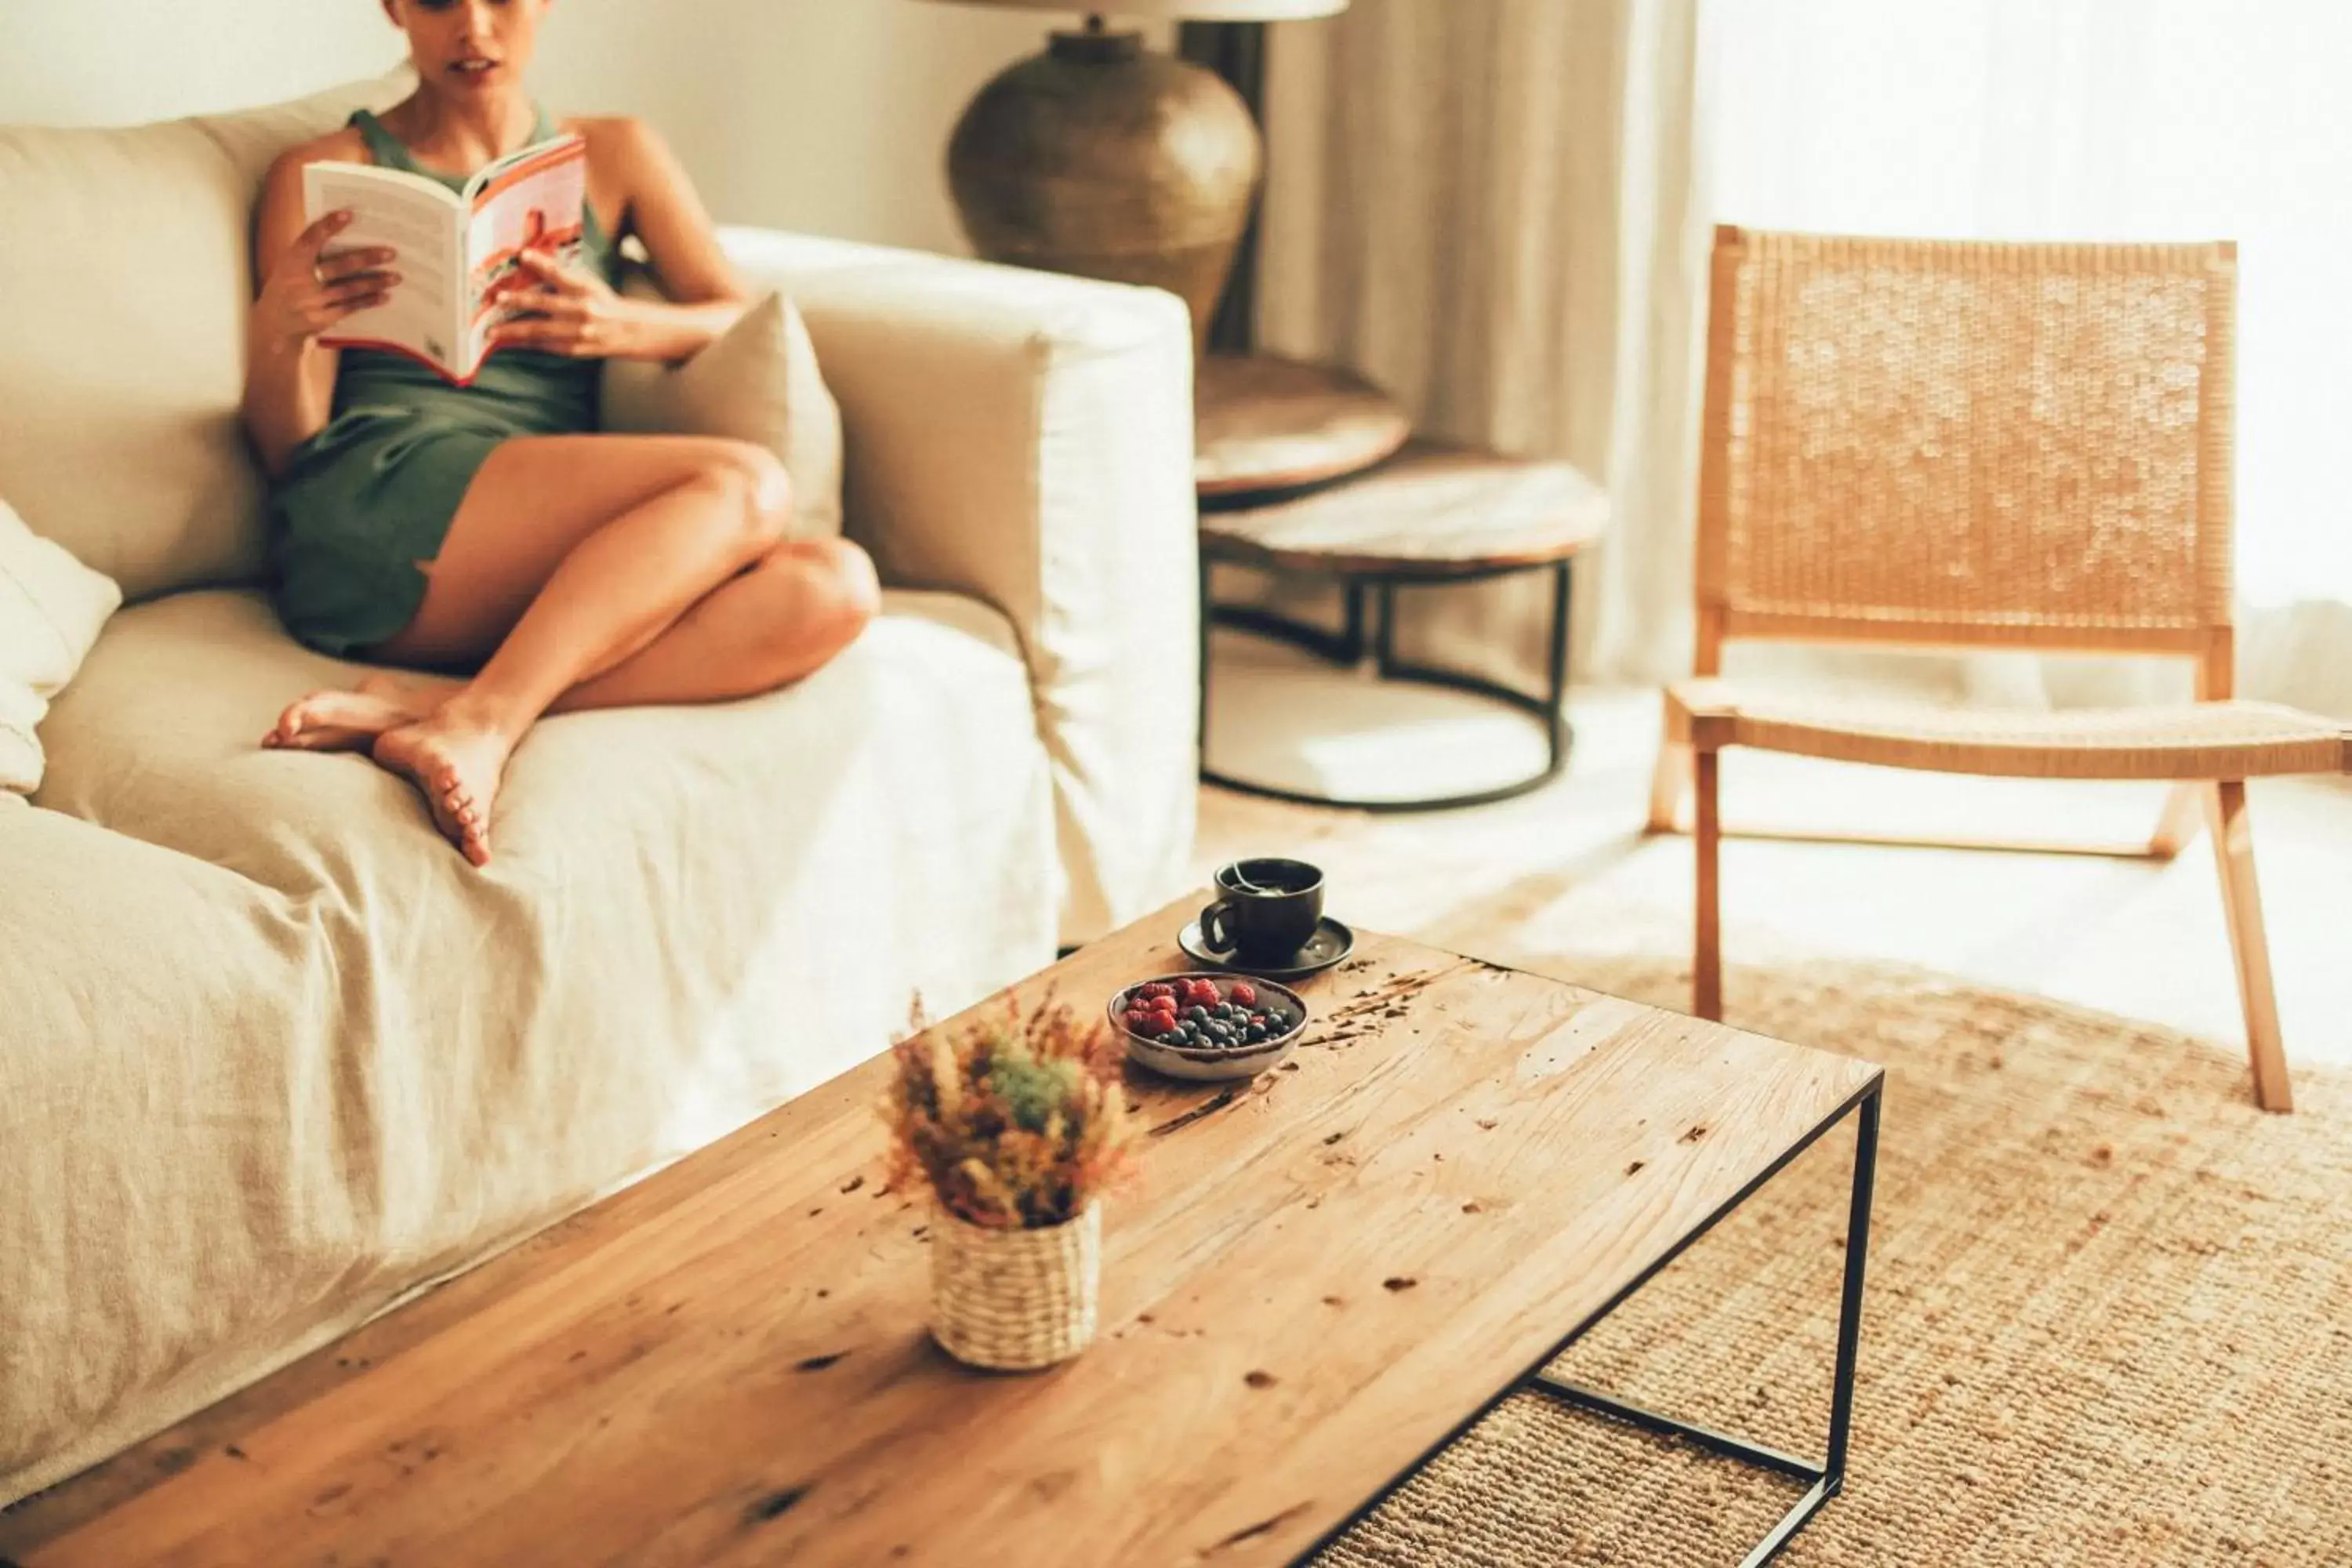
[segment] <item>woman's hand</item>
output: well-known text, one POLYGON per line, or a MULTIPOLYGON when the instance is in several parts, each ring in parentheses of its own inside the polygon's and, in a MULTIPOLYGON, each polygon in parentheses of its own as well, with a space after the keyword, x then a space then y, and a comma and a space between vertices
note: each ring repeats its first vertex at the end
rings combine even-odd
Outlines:
POLYGON ((352 215, 347 210, 331 213, 304 229, 271 267, 254 304, 255 326, 268 341, 290 349, 301 346, 352 313, 384 303, 401 276, 385 265, 394 259, 394 251, 384 247, 349 250, 329 257, 324 249, 349 223, 352 215))
POLYGON ((502 301, 511 315, 494 329, 490 340, 492 347, 515 346, 578 358, 632 357, 643 353, 644 311, 637 302, 623 299, 592 270, 566 264, 542 252, 527 249, 519 253, 518 263, 528 282, 505 291, 502 301))

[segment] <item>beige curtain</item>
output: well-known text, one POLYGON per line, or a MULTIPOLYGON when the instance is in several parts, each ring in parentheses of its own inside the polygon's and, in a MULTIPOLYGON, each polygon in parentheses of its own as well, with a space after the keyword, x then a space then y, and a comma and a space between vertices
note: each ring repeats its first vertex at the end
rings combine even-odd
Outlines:
MULTIPOLYGON (((1269 83, 1269 170, 1258 319, 1264 349, 1353 365, 1400 397, 1429 435, 1572 461, 1611 489, 1617 516, 1609 543, 1580 564, 1576 610, 1577 676, 1659 679, 1689 668, 1690 521, 1707 231, 1698 184, 1695 0, 1359 0, 1338 19, 1283 26, 1273 40, 1269 83)), ((1539 667, 1546 591, 1533 580, 1424 596, 1407 610, 1407 647, 1526 678, 1539 667)))
MULTIPOLYGON (((2310 195, 2340 185, 2352 142, 2318 133, 2347 122, 2327 45, 2352 41, 2352 13, 2328 0, 2280 0, 2293 28, 2233 27, 2230 0, 1358 0, 1339 18, 1277 26, 1270 53, 1268 186, 1257 325, 1265 348, 1352 364, 1399 395, 1429 434, 1572 460, 1609 488, 1616 507, 1613 536, 1579 568, 1576 648, 1579 679, 1663 679, 1687 672, 1690 531, 1706 258, 1714 217, 1766 226, 1921 235, 2242 239, 2241 668, 2242 692, 2352 716, 2352 532, 2341 525, 2331 462, 2347 401, 2340 364, 2352 331, 2338 258, 2352 246, 2352 208, 2310 195)), ((1969 700, 2059 706, 2185 697, 2185 673, 2150 661, 1853 653, 1739 645, 1731 669, 1906 683, 1969 700)), ((1407 607, 1405 642, 1414 650, 1531 680, 1539 662, 1546 600, 1535 583, 1427 595, 1407 607)), ((1330 597, 1289 584, 1285 602, 1330 597)))

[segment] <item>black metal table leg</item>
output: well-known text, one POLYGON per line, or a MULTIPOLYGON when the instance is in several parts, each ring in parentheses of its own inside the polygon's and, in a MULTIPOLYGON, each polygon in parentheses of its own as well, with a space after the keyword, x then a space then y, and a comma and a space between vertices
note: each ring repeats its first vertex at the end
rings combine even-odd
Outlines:
POLYGON ((1568 735, 1564 710, 1568 667, 1572 593, 1571 561, 1565 558, 1555 564, 1548 670, 1548 739, 1551 770, 1556 773, 1564 763, 1568 735))
POLYGON ((1384 579, 1378 585, 1378 618, 1375 640, 1376 667, 1382 679, 1396 679, 1399 667, 1395 647, 1396 618, 1395 583, 1384 579))
POLYGON ((1526 1386, 1615 1419, 1664 1435, 1681 1437, 1733 1459, 1813 1483, 1741 1563, 1740 1568, 1762 1568, 1844 1484, 1850 1436, 1883 1085, 1881 1079, 1856 1103, 1857 1142, 1832 1385, 1832 1401, 1826 1454, 1820 1465, 1638 1406, 1538 1371, 1528 1379, 1526 1386))
POLYGON ((1843 1486, 1850 1432, 1859 1337, 1882 1099, 1881 1088, 1874 1088, 1858 1110, 1856 1162, 1850 1204, 1849 1233, 1833 1386, 1832 1419, 1825 1468, 1836 1487, 1843 1486))
POLYGON ((1217 605, 1209 589, 1209 562, 1202 564, 1202 779, 1221 787, 1289 803, 1377 812, 1442 810, 1496 803, 1527 794, 1555 779, 1565 768, 1574 735, 1563 714, 1568 685, 1571 563, 1564 558, 1557 563, 1417 577, 1398 572, 1372 578, 1343 577, 1346 620, 1339 634, 1259 607, 1217 605), (1286 643, 1342 667, 1354 667, 1370 652, 1382 679, 1459 690, 1502 703, 1534 717, 1543 727, 1547 746, 1546 766, 1532 775, 1488 789, 1447 796, 1412 799, 1349 799, 1258 784, 1215 771, 1206 764, 1209 629, 1214 624, 1286 643), (1553 573, 1552 616, 1549 629, 1547 686, 1540 697, 1465 672, 1415 664, 1400 658, 1395 649, 1396 589, 1404 585, 1436 586, 1480 581, 1547 568, 1553 573))
POLYGON ((1536 1392, 1653 1432, 1685 1439, 1717 1454, 1811 1484, 1767 1536, 1741 1560, 1740 1568, 1762 1568, 1826 1502, 1843 1489, 1853 1407, 1884 1079, 1881 1074, 1824 1119, 1570 1331, 1521 1377, 1501 1388, 1382 1489, 1332 1528, 1293 1564, 1304 1564, 1368 1516, 1433 1458, 1471 1430, 1507 1398, 1519 1392, 1536 1392), (1815 1142, 1851 1114, 1856 1116, 1856 1150, 1842 1292, 1827 1456, 1820 1464, 1666 1415, 1549 1375, 1544 1369, 1815 1142))

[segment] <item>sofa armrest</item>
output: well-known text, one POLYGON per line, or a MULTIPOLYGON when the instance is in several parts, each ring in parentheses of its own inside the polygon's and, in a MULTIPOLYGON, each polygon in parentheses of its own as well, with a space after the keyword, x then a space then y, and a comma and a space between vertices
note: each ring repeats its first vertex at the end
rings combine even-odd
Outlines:
POLYGON ((1197 784, 1198 604, 1197 516, 1192 480, 1192 336, 1186 307, 1171 294, 914 252, 733 226, 721 232, 730 257, 750 280, 786 291, 801 309, 844 417, 847 531, 872 552, 887 582, 967 593, 1000 609, 1016 627, 1030 668, 1039 731, 1052 763, 1064 885, 1060 932, 1065 944, 1087 941, 1157 907, 1187 885, 1197 784))

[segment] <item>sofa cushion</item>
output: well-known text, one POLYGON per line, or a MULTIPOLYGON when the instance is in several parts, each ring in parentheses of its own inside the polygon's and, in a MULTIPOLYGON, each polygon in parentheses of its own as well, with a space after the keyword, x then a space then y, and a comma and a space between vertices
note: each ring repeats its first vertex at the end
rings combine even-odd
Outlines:
POLYGON ((17 1352, 0 1383, 0 1500, 47 1483, 211 1402, 390 1302, 885 1047, 918 992, 941 1016, 1052 960, 1057 891, 1048 775, 1024 667, 1003 619, 968 599, 897 593, 855 647, 797 687, 740 703, 562 715, 518 751, 500 810, 497 861, 477 872, 432 830, 416 794, 362 758, 265 752, 256 742, 285 700, 352 670, 293 645, 252 593, 180 594, 119 613, 51 716, 45 810, 0 807, 0 879, 17 921, 0 945, 0 1344, 17 1352))
MULTIPOLYGON (((806 325, 788 296, 770 289, 724 334, 678 366, 623 359, 608 360, 601 379, 603 427, 615 432, 663 432, 730 437, 765 447, 783 463, 792 483, 796 537, 835 536, 842 533, 843 431, 839 407, 824 381, 806 325)), ((663 292, 646 267, 632 260, 625 268, 620 291, 628 298, 660 300, 663 292)))
POLYGON ((37 730, 49 701, 74 676, 107 619, 121 604, 121 591, 111 580, 80 564, 65 548, 35 534, 5 501, 0 500, 0 792, 29 792, 39 785, 45 757, 37 730))
POLYGON ((253 580, 261 565, 260 481, 239 424, 246 311, 251 290, 247 228, 262 171, 277 149, 339 124, 353 106, 392 102, 405 88, 397 74, 267 110, 122 129, 0 127, 0 490, 84 563, 117 580, 132 601, 189 584, 253 580))

